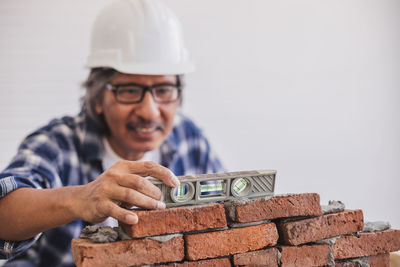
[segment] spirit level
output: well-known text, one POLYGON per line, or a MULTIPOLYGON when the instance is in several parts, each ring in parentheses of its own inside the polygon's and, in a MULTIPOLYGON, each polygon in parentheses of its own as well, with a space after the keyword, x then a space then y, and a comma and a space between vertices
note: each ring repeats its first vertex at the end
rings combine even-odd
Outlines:
POLYGON ((159 188, 163 194, 165 203, 167 207, 198 204, 208 202, 212 202, 228 200, 234 198, 243 197, 250 198, 273 195, 274 191, 276 171, 270 170, 258 170, 254 171, 229 172, 225 173, 192 175, 186 176, 179 176, 180 186, 172 189, 167 186, 159 180, 152 178, 148 179, 159 188))

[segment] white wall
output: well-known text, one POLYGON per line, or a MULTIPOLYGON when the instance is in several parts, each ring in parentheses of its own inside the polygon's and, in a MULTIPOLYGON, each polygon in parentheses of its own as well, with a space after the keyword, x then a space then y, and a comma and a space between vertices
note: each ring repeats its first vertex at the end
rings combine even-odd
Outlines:
MULTIPOLYGON (((399 195, 400 179, 400 0, 336 0, 332 1, 306 0, 267 1, 263 0, 195 0, 189 1, 165 0, 176 12, 183 22, 188 45, 197 64, 197 72, 187 76, 187 87, 183 109, 202 126, 229 170, 274 169, 278 171, 276 191, 280 193, 291 192, 319 192, 323 203, 331 199, 344 201, 348 208, 362 208, 366 219, 390 221, 395 228, 400 228, 399 195)), ((56 116, 78 113, 79 108, 80 84, 88 73, 83 65, 88 52, 89 30, 95 14, 108 0, 79 0, 61 1, 39 0, 1 0, 0 8, 0 169, 4 168, 15 152, 18 144, 25 135, 56 116)))

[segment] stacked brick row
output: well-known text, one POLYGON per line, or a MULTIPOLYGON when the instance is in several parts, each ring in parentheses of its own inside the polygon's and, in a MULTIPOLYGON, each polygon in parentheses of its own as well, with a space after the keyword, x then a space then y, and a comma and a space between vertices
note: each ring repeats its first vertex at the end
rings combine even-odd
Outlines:
POLYGON ((385 230, 374 232, 362 232, 364 224, 362 210, 345 210, 334 213, 324 214, 321 209, 319 195, 314 193, 306 193, 251 200, 240 199, 222 204, 215 204, 174 208, 164 210, 138 211, 139 221, 137 225, 121 225, 125 232, 134 239, 109 243, 94 243, 87 239, 74 239, 72 243, 75 264, 79 267, 94 266, 132 266, 151 265, 174 266, 323 266, 361 266, 382 267, 389 266, 389 252, 400 250, 400 230, 385 230))

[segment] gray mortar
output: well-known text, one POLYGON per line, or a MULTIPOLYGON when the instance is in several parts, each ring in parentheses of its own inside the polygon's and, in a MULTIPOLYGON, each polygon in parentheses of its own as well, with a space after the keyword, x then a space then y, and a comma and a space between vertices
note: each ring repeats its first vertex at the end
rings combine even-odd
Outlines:
POLYGON ((277 250, 276 248, 277 254, 277 260, 278 266, 281 266, 281 253, 278 248, 277 250))
POLYGON ((211 232, 215 232, 227 230, 230 228, 226 227, 221 227, 219 228, 209 229, 197 230, 195 231, 185 232, 185 234, 195 234, 202 233, 211 232))
POLYGON ((361 258, 356 258, 351 260, 347 260, 346 264, 345 262, 343 266, 344 267, 348 267, 353 266, 354 263, 357 263, 359 267, 370 267, 369 263, 368 262, 368 257, 363 257, 361 258))
POLYGON ((328 266, 332 267, 335 266, 335 261, 333 255, 332 249, 332 245, 336 242, 336 240, 340 238, 342 236, 337 236, 335 237, 329 238, 321 240, 314 242, 317 244, 327 244, 329 245, 328 262, 328 266))
POLYGON ((244 205, 247 203, 251 202, 251 200, 247 198, 238 198, 236 199, 224 202, 224 207, 229 217, 234 221, 236 220, 236 209, 235 211, 236 206, 239 206, 244 205))
MULTIPOLYGON (((79 238, 89 239, 96 243, 107 243, 124 240, 131 240, 135 239, 125 233, 121 227, 114 227, 94 225, 92 226, 86 226, 82 231, 79 238)), ((170 234, 172 235, 154 236, 143 238, 146 240, 154 240, 162 243, 167 242, 175 237, 182 236, 182 234, 170 234)))
POLYGON ((263 224, 269 223, 272 221, 270 220, 262 220, 264 221, 251 222, 245 223, 241 223, 229 222, 228 224, 230 228, 239 228, 243 227, 252 226, 263 224))
POLYGON ((333 245, 336 241, 336 240, 340 238, 342 236, 336 236, 334 237, 333 237, 317 241, 314 243, 320 244, 324 244, 333 245))
POLYGON ((391 226, 389 222, 377 221, 375 222, 366 222, 364 223, 364 227, 362 231, 360 232, 374 232, 387 230, 391 228, 391 226))
POLYGON ((96 243, 106 243, 113 242, 118 240, 118 232, 114 229, 112 227, 106 226, 102 226, 94 225, 92 226, 86 226, 82 231, 79 237, 82 238, 89 239, 96 243))
POLYGON ((122 228, 121 226, 117 226, 119 227, 114 227, 114 228, 118 233, 118 240, 131 240, 134 239, 127 234, 125 232, 122 228))
POLYGON ((333 267, 335 266, 335 262, 332 249, 332 246, 329 245, 328 248, 329 252, 328 253, 328 265, 329 267, 333 267))
POLYGON ((163 243, 167 242, 176 237, 182 236, 182 234, 170 234, 172 235, 155 236, 143 238, 146 240, 152 240, 157 241, 163 243))
POLYGON ((344 203, 340 201, 330 200, 328 203, 328 205, 321 205, 321 206, 323 213, 323 214, 327 214, 340 212, 344 211, 345 207, 345 205, 344 203))

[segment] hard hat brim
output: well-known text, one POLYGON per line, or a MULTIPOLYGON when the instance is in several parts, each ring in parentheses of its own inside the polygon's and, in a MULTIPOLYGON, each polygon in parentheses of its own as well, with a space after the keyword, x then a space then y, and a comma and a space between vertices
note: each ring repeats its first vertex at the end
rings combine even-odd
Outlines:
POLYGON ((176 64, 172 65, 168 63, 164 64, 156 63, 158 64, 115 64, 111 65, 106 62, 98 62, 96 63, 89 63, 84 66, 90 68, 104 67, 105 68, 112 68, 122 73, 131 74, 156 75, 177 75, 189 73, 195 71, 195 67, 194 63, 190 62, 176 64))

